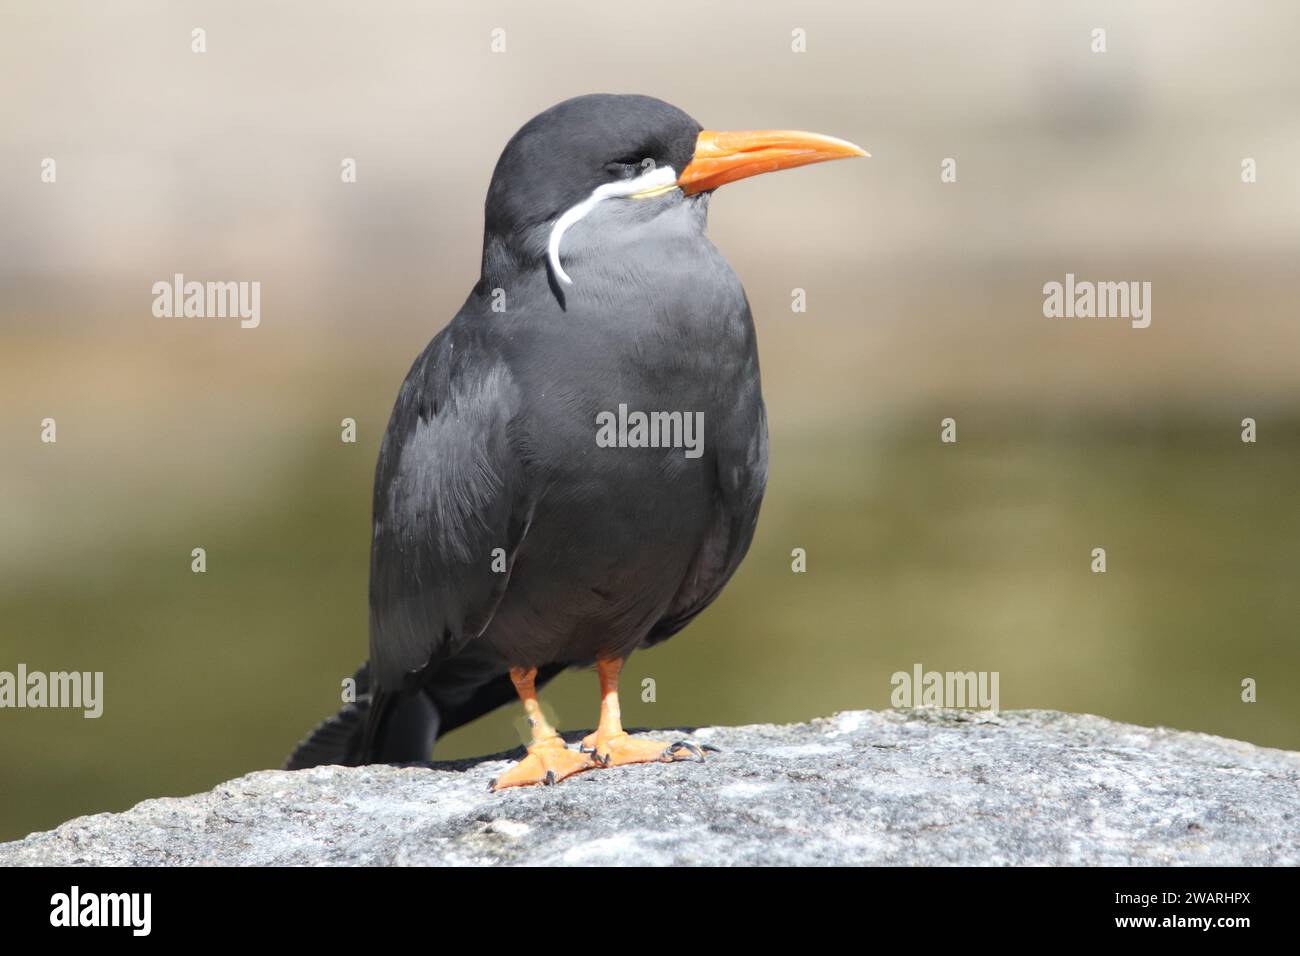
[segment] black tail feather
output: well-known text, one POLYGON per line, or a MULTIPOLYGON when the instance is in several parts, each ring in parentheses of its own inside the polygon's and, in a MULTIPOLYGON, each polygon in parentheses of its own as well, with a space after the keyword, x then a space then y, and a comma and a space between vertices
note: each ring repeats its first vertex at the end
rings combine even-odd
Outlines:
POLYGON ((296 770, 325 765, 356 766, 373 763, 400 763, 428 760, 438 731, 438 712, 424 693, 397 696, 373 692, 369 669, 366 662, 355 672, 355 700, 345 704, 336 714, 322 722, 297 747, 285 763, 284 770, 296 770))
POLYGON ((355 672, 356 700, 346 704, 335 714, 322 722, 302 740, 284 764, 286 771, 335 764, 355 766, 365 762, 363 758, 364 735, 370 712, 371 702, 368 664, 364 664, 355 672))
MULTIPOLYGON (((283 766, 290 771, 325 765, 357 766, 374 763, 405 763, 429 760, 435 738, 517 698, 509 675, 503 673, 452 696, 456 703, 434 704, 430 692, 418 691, 401 694, 385 693, 373 687, 368 662, 355 672, 355 700, 346 704, 334 715, 322 722, 300 743, 283 766)), ((536 684, 539 688, 567 667, 563 664, 547 664, 538 669, 536 684)))

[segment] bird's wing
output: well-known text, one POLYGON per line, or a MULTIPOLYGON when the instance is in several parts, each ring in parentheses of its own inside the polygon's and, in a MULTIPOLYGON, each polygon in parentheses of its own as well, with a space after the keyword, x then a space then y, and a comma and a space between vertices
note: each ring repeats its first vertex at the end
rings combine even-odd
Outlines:
POLYGON ((683 628, 715 599, 739 566, 751 544, 766 483, 768 459, 767 425, 765 408, 760 398, 757 403, 758 415, 747 441, 718 453, 718 491, 714 522, 703 541, 676 596, 665 614, 642 642, 642 647, 650 647, 668 638, 683 628))
POLYGON ((454 654, 487 627, 505 591, 516 550, 526 534, 530 516, 523 465, 512 444, 512 424, 520 404, 519 392, 509 370, 482 324, 463 314, 437 336, 414 364, 403 385, 383 441, 376 470, 370 589, 370 659, 381 688, 396 691, 409 676, 454 654))

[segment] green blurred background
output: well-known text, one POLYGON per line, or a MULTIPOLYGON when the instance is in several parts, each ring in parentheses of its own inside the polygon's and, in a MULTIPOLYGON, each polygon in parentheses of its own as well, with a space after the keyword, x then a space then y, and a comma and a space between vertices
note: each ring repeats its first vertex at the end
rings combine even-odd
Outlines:
MULTIPOLYGON (((715 128, 803 127, 862 142, 874 158, 751 180, 714 197, 710 233, 746 283, 758 327, 771 429, 772 477, 753 550, 729 589, 684 634, 627 665, 625 716, 631 726, 787 721, 889 703, 891 673, 912 668, 1000 671, 1002 708, 1049 707, 1300 748, 1300 503, 1300 326, 1294 280, 1300 252, 1300 71, 1293 50, 1300 12, 1293 4, 921 4, 745 3, 706 4, 120 3, 0 4, 0 670, 103 670, 106 708, 98 721, 74 711, 0 711, 0 839, 277 765, 305 731, 337 706, 339 681, 365 656, 370 485, 378 441, 409 361, 454 312, 478 273, 482 197, 501 145, 524 120, 557 100, 594 89, 658 94, 715 128), (150 285, 173 275, 262 282, 262 324, 152 318, 150 285), (1152 281, 1153 324, 1043 318, 1041 286, 1069 271, 1083 279, 1152 281), (1089 573, 1091 548, 1107 548, 1109 573, 1089 573), (939 443, 939 420, 958 420, 958 444, 939 443), (38 441, 43 417, 58 419, 58 444, 38 441), (358 420, 358 444, 339 442, 341 418, 358 420), (340 183, 341 158, 357 158, 359 182, 340 183), (1108 29, 1108 53, 1089 53, 1094 26, 1108 29), (58 184, 39 182, 42 158, 58 160, 58 184), (208 573, 190 573, 190 550, 207 548, 208 573), (1259 420, 1258 444, 1239 441, 1245 416, 1259 420), (1258 160, 1259 182, 1240 182, 1242 157, 1258 160), (189 52, 194 26, 207 29, 208 53, 189 52), (1258 680, 1258 703, 1240 702, 1242 678, 1258 680), (940 183, 939 163, 957 159, 958 183, 940 183), (807 30, 808 53, 790 52, 791 29, 807 30), (794 547, 808 550, 808 573, 790 572, 794 547), (643 676, 658 683, 654 704, 634 692, 643 676), (507 52, 489 53, 492 28, 506 29, 507 52), (791 289, 807 290, 808 312, 791 313, 791 289)), ((518 744, 518 714, 508 708, 445 738, 435 754, 454 758, 518 744)), ((592 674, 561 677, 543 697, 564 728, 590 727, 597 714, 592 674)))

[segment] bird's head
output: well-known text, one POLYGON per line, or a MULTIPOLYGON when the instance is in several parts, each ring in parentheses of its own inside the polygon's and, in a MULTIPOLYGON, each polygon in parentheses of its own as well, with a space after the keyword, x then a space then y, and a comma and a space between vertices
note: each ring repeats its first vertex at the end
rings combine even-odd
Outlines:
POLYGON ((656 98, 637 95, 591 94, 566 100, 531 119, 510 139, 495 168, 486 203, 486 240, 525 254, 544 251, 555 281, 570 285, 573 281, 563 267, 562 254, 565 232, 600 206, 619 203, 626 222, 645 222, 685 202, 697 201, 719 186, 757 174, 837 159, 869 155, 854 144, 828 136, 790 130, 765 130, 722 132, 705 130, 685 112, 656 98))

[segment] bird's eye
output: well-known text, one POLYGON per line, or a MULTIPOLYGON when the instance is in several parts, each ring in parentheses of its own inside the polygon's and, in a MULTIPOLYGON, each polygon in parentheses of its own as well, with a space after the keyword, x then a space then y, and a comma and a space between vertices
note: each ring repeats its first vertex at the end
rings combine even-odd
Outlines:
POLYGON ((656 161, 651 157, 638 158, 633 156, 628 156, 607 164, 605 168, 613 176, 623 179, 632 179, 648 173, 656 168, 656 161))

